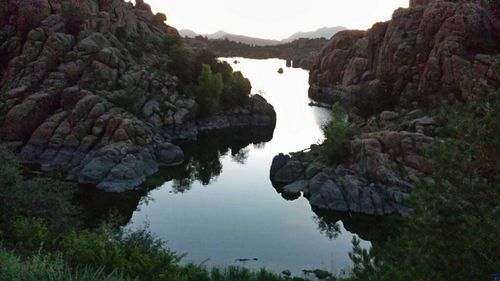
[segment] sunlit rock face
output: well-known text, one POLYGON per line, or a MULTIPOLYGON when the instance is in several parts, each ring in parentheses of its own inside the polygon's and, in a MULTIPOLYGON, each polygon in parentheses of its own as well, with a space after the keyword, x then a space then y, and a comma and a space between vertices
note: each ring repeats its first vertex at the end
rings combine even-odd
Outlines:
MULTIPOLYGON (((68 179, 84 184, 94 185, 103 190, 117 192, 133 189, 158 170, 158 164, 173 165, 182 163, 182 151, 170 142, 179 136, 179 132, 189 130, 193 139, 197 134, 197 105, 194 98, 181 95, 176 88, 180 80, 171 74, 167 66, 170 55, 163 49, 173 40, 180 40, 177 30, 165 24, 166 16, 162 14, 153 14, 149 5, 141 1, 136 1, 136 5, 120 0, 91 0, 77 1, 39 0, 23 1, 6 0, 0 2, 0 138, 18 148, 23 161, 40 164, 44 170, 61 169, 68 172, 68 179)), ((237 125, 249 126, 253 124, 274 126, 275 118, 273 109, 263 99, 255 97, 245 110, 246 123, 237 125)), ((240 113, 244 109, 233 109, 240 113)))
POLYGON ((481 1, 461 1, 411 0, 409 8, 396 10, 390 21, 376 24, 367 31, 343 31, 334 36, 322 51, 311 71, 310 84, 310 96, 315 99, 330 102, 348 100, 350 93, 359 91, 362 86, 375 88, 385 84, 391 84, 391 95, 396 97, 396 106, 408 107, 414 102, 424 102, 435 104, 444 98, 453 95, 458 96, 461 82, 475 80, 493 87, 498 87, 500 82, 499 66, 500 62, 500 19, 495 4, 488 5, 481 1))

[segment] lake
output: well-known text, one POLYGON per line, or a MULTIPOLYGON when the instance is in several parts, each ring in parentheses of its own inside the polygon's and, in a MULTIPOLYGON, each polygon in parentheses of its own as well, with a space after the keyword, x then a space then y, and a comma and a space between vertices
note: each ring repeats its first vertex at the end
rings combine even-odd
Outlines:
MULTIPOLYGON (((273 105, 277 113, 277 124, 274 132, 260 136, 247 136, 246 131, 236 131, 230 134, 201 137, 197 143, 183 144, 187 159, 186 164, 176 168, 163 168, 160 174, 149 182, 154 188, 141 198, 138 205, 127 207, 131 217, 125 228, 135 229, 147 226, 151 232, 167 242, 167 246, 178 253, 187 253, 183 261, 212 266, 242 265, 254 268, 264 267, 278 272, 289 270, 298 275, 303 269, 320 269, 336 272, 350 267, 348 253, 351 249, 351 241, 355 231, 359 230, 361 237, 370 236, 361 234, 367 224, 347 215, 312 210, 306 198, 285 198, 278 193, 269 180, 269 170, 273 157, 280 152, 286 153, 301 150, 321 141, 323 137, 321 127, 329 118, 329 110, 308 106, 308 72, 301 69, 286 68, 285 61, 276 59, 260 60, 237 58, 224 59, 251 81, 253 87, 252 92, 260 94, 273 105), (259 259, 245 262, 235 261, 241 259, 259 259), (277 74, 281 66, 284 70, 284 74, 277 74)), ((370 241, 362 240, 362 247, 371 247, 370 241)))

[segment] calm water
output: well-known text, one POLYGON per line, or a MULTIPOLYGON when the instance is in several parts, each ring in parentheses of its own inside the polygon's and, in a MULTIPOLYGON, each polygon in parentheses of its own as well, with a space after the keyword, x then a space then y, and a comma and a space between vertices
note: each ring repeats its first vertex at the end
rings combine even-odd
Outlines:
MULTIPOLYGON (((285 68, 285 60, 255 60, 238 58, 239 64, 233 64, 234 59, 227 59, 236 71, 241 71, 253 84, 252 92, 261 94, 274 106, 277 113, 277 125, 273 135, 256 136, 245 132, 236 132, 223 136, 208 136, 200 139, 197 144, 185 145, 188 157, 187 164, 179 168, 164 170, 149 183, 157 187, 147 194, 147 201, 143 198, 132 215, 127 227, 133 229, 148 226, 151 231, 166 241, 170 248, 180 253, 187 253, 185 262, 204 263, 208 265, 227 265, 236 264, 259 268, 263 267, 280 272, 287 269, 297 273, 304 269, 314 269, 318 268, 335 272, 349 267, 348 253, 351 248, 352 233, 347 230, 363 232, 363 223, 348 217, 344 219, 334 214, 314 212, 306 199, 302 197, 293 201, 285 200, 273 187, 269 179, 269 170, 272 159, 277 153, 302 150, 322 140, 321 125, 328 120, 328 110, 308 106, 308 72, 300 69, 285 68), (239 263, 234 260, 241 258, 258 258, 258 261, 239 263), (286 72, 281 75, 276 72, 281 66, 286 72)), ((371 243, 363 241, 363 247, 369 247, 371 243)))

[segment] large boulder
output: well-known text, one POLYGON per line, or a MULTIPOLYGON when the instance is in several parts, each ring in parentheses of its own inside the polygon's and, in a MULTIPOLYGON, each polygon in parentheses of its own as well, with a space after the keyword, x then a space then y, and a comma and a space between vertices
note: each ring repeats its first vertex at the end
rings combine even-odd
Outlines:
POLYGON ((175 145, 168 143, 163 143, 156 148, 156 155, 159 163, 163 164, 164 165, 177 165, 183 162, 184 160, 184 154, 181 148, 175 145))
POLYGON ((295 160, 289 160, 280 168, 275 168, 275 173, 271 174, 271 178, 272 182, 284 184, 291 183, 303 177, 304 176, 305 168, 303 164, 299 161, 295 160))

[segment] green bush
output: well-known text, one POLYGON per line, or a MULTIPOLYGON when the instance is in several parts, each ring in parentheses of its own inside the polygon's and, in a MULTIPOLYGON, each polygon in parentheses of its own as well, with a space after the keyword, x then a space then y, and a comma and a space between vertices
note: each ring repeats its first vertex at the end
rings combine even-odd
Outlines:
POLYGON ((20 172, 20 168, 14 156, 3 148, 0 148, 0 209, 4 218, 16 218, 20 216, 40 219, 59 230, 60 231, 76 225, 78 210, 71 201, 75 190, 74 186, 66 183, 62 183, 50 178, 37 178, 30 180, 23 180, 20 172))
POLYGON ((323 160, 328 163, 336 164, 345 161, 348 156, 349 147, 348 146, 351 139, 354 135, 353 129, 349 127, 349 125, 346 119, 346 115, 343 109, 339 104, 335 104, 332 108, 331 121, 323 126, 323 132, 325 139, 321 147, 322 151, 323 160))
POLYGON ((231 77, 227 83, 226 81, 222 97, 222 103, 226 108, 230 108, 238 106, 243 106, 248 104, 250 93, 252 87, 249 80, 244 77, 241 72, 232 73, 231 77))
POLYGON ((21 249, 28 251, 36 252, 44 247, 45 243, 52 241, 52 235, 49 229, 46 224, 45 225, 41 219, 23 217, 12 220, 9 226, 10 230, 9 232, 11 240, 18 241, 16 244, 16 248, 21 249))
POLYGON ((102 267, 108 272, 118 271, 131 278, 140 277, 140 280, 166 280, 173 270, 179 259, 175 254, 167 250, 163 242, 155 238, 148 232, 143 230, 126 234, 119 232, 108 226, 104 226, 96 230, 73 231, 62 240, 60 251, 71 266, 102 267))
POLYGON ((198 78, 198 83, 196 91, 196 101, 200 107, 200 115, 205 116, 212 114, 218 109, 220 97, 222 93, 224 86, 221 74, 213 74, 210 65, 204 64, 200 75, 198 78))
POLYGON ((0 249, 0 280, 5 281, 92 281, 123 281, 128 280, 116 273, 105 274, 103 270, 87 268, 74 270, 69 269, 61 257, 52 257, 48 255, 44 255, 39 253, 26 259, 21 259, 16 255, 0 249))

